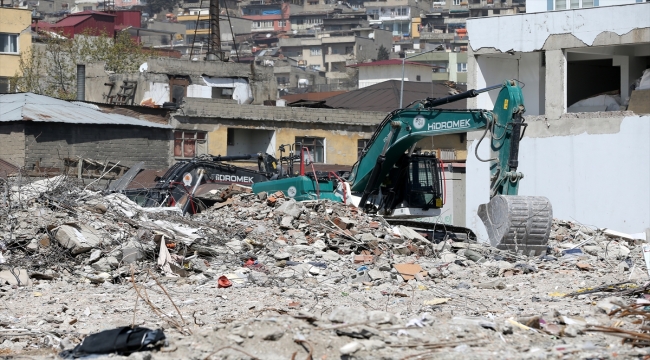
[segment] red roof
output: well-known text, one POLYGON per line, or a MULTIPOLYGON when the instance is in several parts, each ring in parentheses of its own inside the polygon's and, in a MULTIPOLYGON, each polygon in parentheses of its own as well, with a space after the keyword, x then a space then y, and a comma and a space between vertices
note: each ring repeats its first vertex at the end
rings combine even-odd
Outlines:
MULTIPOLYGON (((402 65, 402 60, 400 59, 392 59, 388 60, 383 60, 365 63, 361 63, 354 65, 350 65, 347 67, 356 67, 373 66, 402 65)), ((409 61, 405 61, 405 64, 410 65, 422 66, 431 67, 437 67, 435 66, 434 66, 418 62, 409 61)))
POLYGON ((69 16, 64 18, 51 26, 52 27, 61 27, 74 26, 81 23, 91 17, 91 15, 87 15, 83 16, 69 16))

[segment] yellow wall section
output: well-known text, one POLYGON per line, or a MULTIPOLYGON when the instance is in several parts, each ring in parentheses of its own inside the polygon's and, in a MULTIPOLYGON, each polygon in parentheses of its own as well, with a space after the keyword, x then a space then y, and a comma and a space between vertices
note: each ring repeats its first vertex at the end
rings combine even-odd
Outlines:
MULTIPOLYGON (((326 164, 349 165, 353 165, 357 160, 357 148, 359 139, 370 139, 371 133, 345 132, 347 131, 309 130, 284 128, 282 129, 275 129, 276 139, 276 147, 281 144, 293 144, 296 137, 314 137, 326 139, 326 164)), ((213 155, 227 155, 227 126, 218 126, 208 133, 208 152, 213 155)), ((275 148, 276 152, 275 157, 280 155, 275 148)))
POLYGON ((214 155, 227 155, 227 126, 217 126, 214 130, 208 133, 208 153, 214 155))
MULTIPOLYGON (((31 32, 29 28, 31 23, 31 11, 26 9, 18 9, 2 7, 0 10, 0 33, 20 34, 19 38, 18 51, 21 53, 31 49, 32 41, 31 36, 31 32)), ((16 75, 19 70, 20 54, 0 54, 0 77, 12 77, 16 75)))
POLYGON ((418 26, 421 22, 421 18, 417 17, 419 18, 414 18, 413 17, 411 27, 412 25, 411 33, 413 38, 419 38, 420 36, 420 31, 418 30, 418 26))
POLYGON ((326 138, 326 164, 353 165, 357 160, 357 148, 359 139, 369 139, 371 134, 358 133, 354 132, 338 132, 323 130, 307 130, 285 129, 278 129, 276 132, 276 144, 291 144, 295 142, 295 137, 309 137, 326 138))

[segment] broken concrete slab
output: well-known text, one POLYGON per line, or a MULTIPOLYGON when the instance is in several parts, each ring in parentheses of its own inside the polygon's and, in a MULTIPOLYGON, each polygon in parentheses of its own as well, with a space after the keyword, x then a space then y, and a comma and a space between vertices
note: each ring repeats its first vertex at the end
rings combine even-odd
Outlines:
POLYGON ((102 244, 103 240, 100 236, 102 233, 84 224, 70 224, 60 226, 56 231, 55 238, 60 245, 70 250, 73 255, 75 255, 89 251, 102 244))

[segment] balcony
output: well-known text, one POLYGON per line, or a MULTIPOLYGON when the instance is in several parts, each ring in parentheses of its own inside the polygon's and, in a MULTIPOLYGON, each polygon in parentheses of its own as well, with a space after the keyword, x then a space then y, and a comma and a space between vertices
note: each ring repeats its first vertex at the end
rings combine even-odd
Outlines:
POLYGON ((410 15, 405 15, 385 14, 387 15, 380 14, 379 17, 378 17, 380 21, 410 21, 410 15))
POLYGON ((454 39, 456 34, 452 33, 444 33, 426 32, 422 32, 421 30, 420 35, 420 39, 423 40, 433 40, 446 41, 450 41, 454 39))
POLYGON ((445 18, 444 21, 445 24, 465 24, 466 22, 466 18, 445 18))
POLYGON ((345 62, 351 58, 349 57, 353 57, 353 55, 337 54, 328 54, 326 55, 325 56, 325 62, 327 63, 340 62, 345 62))
POLYGON ((400 6, 408 6, 408 0, 388 0, 384 1, 366 1, 363 3, 364 7, 368 8, 369 7, 379 7, 400 6))
POLYGON ((319 40, 322 40, 322 44, 326 44, 345 43, 355 43, 356 41, 356 37, 354 36, 335 36, 331 37, 324 37, 319 40))

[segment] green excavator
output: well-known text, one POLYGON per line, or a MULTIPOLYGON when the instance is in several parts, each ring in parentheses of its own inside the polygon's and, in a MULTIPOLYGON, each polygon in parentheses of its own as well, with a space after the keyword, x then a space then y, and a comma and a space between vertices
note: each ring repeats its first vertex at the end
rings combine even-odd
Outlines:
POLYGON ((478 90, 473 90, 443 98, 418 101, 390 113, 377 128, 346 179, 334 174, 305 173, 305 167, 309 162, 309 151, 300 147, 300 175, 252 184, 254 193, 282 191, 285 195, 298 201, 325 199, 352 204, 366 211, 382 214, 392 225, 409 218, 431 218, 439 215, 444 201, 442 162, 434 155, 415 151, 417 142, 431 136, 462 133, 484 129, 480 142, 489 141, 492 157, 488 159, 481 159, 476 151, 478 160, 490 163, 490 202, 479 207, 478 214, 485 225, 491 245, 498 248, 533 255, 545 253, 552 222, 552 206, 547 198, 540 196, 518 196, 518 185, 524 174, 517 171, 519 144, 527 125, 523 117, 525 109, 521 88, 516 80, 508 80, 502 84, 478 90), (476 96, 482 92, 500 90, 493 110, 464 109, 454 110, 435 108, 440 105, 476 96))

